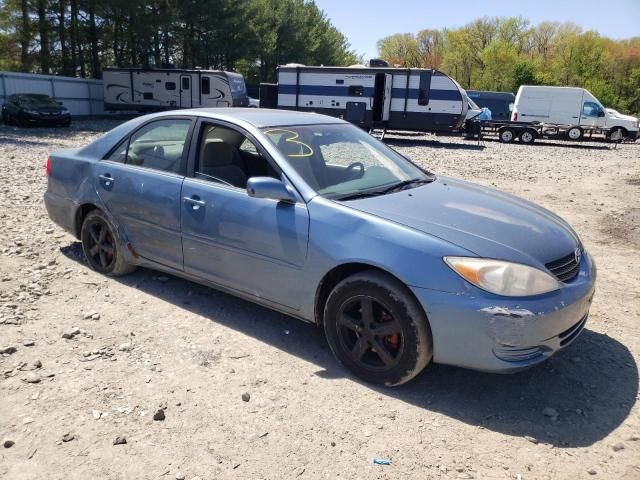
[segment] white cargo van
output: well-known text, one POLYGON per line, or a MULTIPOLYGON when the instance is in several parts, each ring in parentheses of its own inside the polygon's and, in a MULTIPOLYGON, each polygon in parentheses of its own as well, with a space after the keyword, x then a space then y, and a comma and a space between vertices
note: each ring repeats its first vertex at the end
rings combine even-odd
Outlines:
POLYGON ((612 139, 623 137, 634 139, 638 137, 639 126, 637 118, 625 115, 611 113, 604 108, 598 99, 587 90, 582 88, 542 86, 521 86, 517 93, 511 121, 537 123, 568 126, 567 135, 571 140, 578 140, 582 138, 585 131, 593 132, 601 129, 606 135, 612 139))

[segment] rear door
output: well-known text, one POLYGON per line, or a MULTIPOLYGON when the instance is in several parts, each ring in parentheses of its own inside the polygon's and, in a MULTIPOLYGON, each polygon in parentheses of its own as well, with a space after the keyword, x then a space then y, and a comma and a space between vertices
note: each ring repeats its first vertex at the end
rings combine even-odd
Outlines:
POLYGON ((250 141, 262 160, 269 175, 280 178, 281 174, 267 158, 263 149, 241 131, 231 126, 208 121, 201 124, 197 146, 193 148, 193 174, 185 179, 182 192, 182 236, 185 271, 223 286, 297 310, 302 296, 302 267, 306 263, 309 220, 306 204, 302 201, 293 204, 249 196, 246 190, 246 181, 252 174, 239 150, 250 141), (213 152, 227 152, 224 159, 213 152), (209 149, 208 144, 225 145, 209 149))
POLYGON ((193 92, 192 79, 191 75, 187 74, 180 74, 180 106, 183 108, 192 108, 193 104, 193 92))
POLYGON ((389 121, 391 103, 392 95, 392 91, 393 75, 389 74, 385 74, 384 93, 383 102, 382 121, 389 121))
POLYGON ((116 222, 120 232, 140 256, 158 263, 181 270, 183 266, 180 227, 181 205, 181 190, 186 167, 187 149, 192 129, 193 119, 186 117, 173 117, 154 120, 142 126, 125 139, 104 159, 96 163, 94 180, 97 193, 116 222))

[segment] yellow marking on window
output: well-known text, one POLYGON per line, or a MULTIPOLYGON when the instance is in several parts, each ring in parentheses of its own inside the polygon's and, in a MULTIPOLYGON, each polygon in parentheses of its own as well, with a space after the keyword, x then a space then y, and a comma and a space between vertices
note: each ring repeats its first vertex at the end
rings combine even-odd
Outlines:
POLYGON ((310 146, 303 142, 297 139, 299 138, 299 134, 297 132, 286 129, 273 129, 263 132, 267 135, 274 134, 274 132, 281 132, 288 133, 293 136, 285 139, 286 142, 301 145, 303 148, 303 153, 297 154, 287 154, 288 157, 308 157, 314 155, 314 151, 310 146), (308 149, 309 153, 304 153, 304 148, 308 149))

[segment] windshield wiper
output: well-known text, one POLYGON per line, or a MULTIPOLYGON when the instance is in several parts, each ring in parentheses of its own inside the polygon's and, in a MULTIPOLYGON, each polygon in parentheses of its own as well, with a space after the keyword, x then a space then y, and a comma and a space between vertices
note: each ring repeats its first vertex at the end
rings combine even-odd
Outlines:
POLYGON ((402 181, 391 186, 385 189, 377 191, 379 194, 383 194, 395 192, 403 190, 410 186, 414 186, 430 183, 435 181, 435 176, 431 177, 417 179, 413 179, 402 181))
POLYGON ((402 181, 384 189, 365 191, 347 194, 343 196, 334 198, 340 201, 379 196, 382 195, 402 190, 410 186, 430 183, 435 181, 435 176, 422 179, 413 179, 402 181))
POLYGON ((357 199, 377 196, 383 194, 379 191, 372 191, 366 192, 359 192, 347 194, 343 196, 335 197, 333 199, 338 201, 353 200, 357 199))

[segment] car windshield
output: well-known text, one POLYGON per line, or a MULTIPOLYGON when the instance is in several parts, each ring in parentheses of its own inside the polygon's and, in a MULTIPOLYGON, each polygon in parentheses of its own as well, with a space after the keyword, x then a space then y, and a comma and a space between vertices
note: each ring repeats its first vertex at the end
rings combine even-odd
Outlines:
POLYGON ((17 96, 19 103, 26 106, 58 106, 55 100, 50 97, 46 95, 32 94, 23 94, 17 96))
POLYGON ((357 127, 343 124, 318 124, 312 125, 264 128, 264 132, 271 141, 308 185, 324 197, 340 200, 346 200, 363 196, 381 195, 402 188, 408 188, 432 181, 434 177, 416 166, 396 152, 357 127))

